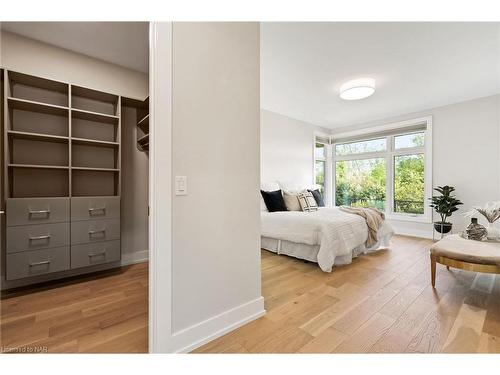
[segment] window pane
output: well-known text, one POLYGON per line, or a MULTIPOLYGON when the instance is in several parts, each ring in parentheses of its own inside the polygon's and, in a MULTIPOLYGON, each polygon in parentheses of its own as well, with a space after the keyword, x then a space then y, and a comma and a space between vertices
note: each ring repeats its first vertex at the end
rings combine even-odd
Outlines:
POLYGON ((401 213, 424 214, 424 154, 415 154, 413 155, 395 156, 394 161, 394 212, 401 213))
POLYGON ((342 144, 336 144, 335 149, 336 155, 344 155, 364 153, 371 152, 382 151, 386 151, 386 138, 382 138, 378 139, 375 139, 357 142, 346 143, 342 144))
POLYGON ((325 156, 325 145, 321 143, 316 143, 315 146, 315 157, 318 158, 324 158, 325 156))
POLYGON ((320 190, 322 194, 324 193, 325 173, 325 161, 316 161, 315 164, 315 182, 316 184, 321 186, 320 190))
POLYGON ((394 145, 395 149, 409 148, 414 147, 419 147, 424 145, 425 136, 423 131, 419 133, 409 134, 394 137, 394 145))
POLYGON ((386 190, 386 162, 385 158, 372 158, 374 159, 353 160, 336 162, 336 205, 358 206, 363 207, 375 207, 381 210, 385 210, 386 190))

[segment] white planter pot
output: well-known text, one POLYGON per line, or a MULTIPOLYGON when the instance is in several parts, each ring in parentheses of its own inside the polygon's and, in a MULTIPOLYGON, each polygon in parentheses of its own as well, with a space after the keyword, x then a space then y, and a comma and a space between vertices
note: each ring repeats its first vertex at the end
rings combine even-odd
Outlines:
POLYGON ((499 229, 496 227, 495 227, 494 223, 488 223, 487 230, 487 238, 490 239, 498 239, 500 236, 500 229, 499 229))

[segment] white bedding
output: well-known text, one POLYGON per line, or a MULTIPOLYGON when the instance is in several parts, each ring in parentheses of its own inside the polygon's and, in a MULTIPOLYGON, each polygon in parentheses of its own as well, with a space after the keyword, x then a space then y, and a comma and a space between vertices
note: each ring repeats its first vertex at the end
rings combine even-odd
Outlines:
MULTIPOLYGON (((347 213, 336 207, 323 207, 315 212, 300 212, 296 211, 276 212, 261 212, 261 236, 310 245, 319 245, 317 261, 321 269, 326 272, 331 272, 336 257, 344 257, 352 254, 355 249, 363 248, 365 242, 368 236, 368 230, 365 220, 358 215, 347 213)), ((394 232, 385 220, 378 232, 379 243, 369 249, 364 248, 362 252, 370 251, 389 244, 390 239, 394 232)))

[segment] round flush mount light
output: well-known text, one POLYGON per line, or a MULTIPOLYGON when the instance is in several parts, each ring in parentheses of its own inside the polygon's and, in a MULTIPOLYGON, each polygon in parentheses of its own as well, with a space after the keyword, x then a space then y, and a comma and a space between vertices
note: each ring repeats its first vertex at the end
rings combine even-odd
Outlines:
POLYGON ((345 100, 357 100, 366 98, 372 95, 375 91, 375 80, 371 78, 362 78, 349 81, 343 84, 340 88, 340 97, 345 100))

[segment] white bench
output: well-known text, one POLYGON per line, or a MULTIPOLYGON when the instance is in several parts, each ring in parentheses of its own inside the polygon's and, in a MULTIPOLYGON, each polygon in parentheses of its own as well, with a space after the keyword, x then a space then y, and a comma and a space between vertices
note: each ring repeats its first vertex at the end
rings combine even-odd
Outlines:
POLYGON ((465 239, 457 234, 444 237, 430 248, 431 268, 431 278, 432 286, 435 287, 436 269, 436 262, 447 266, 447 268, 451 267, 469 271, 487 273, 500 274, 500 242, 484 242, 465 239))

